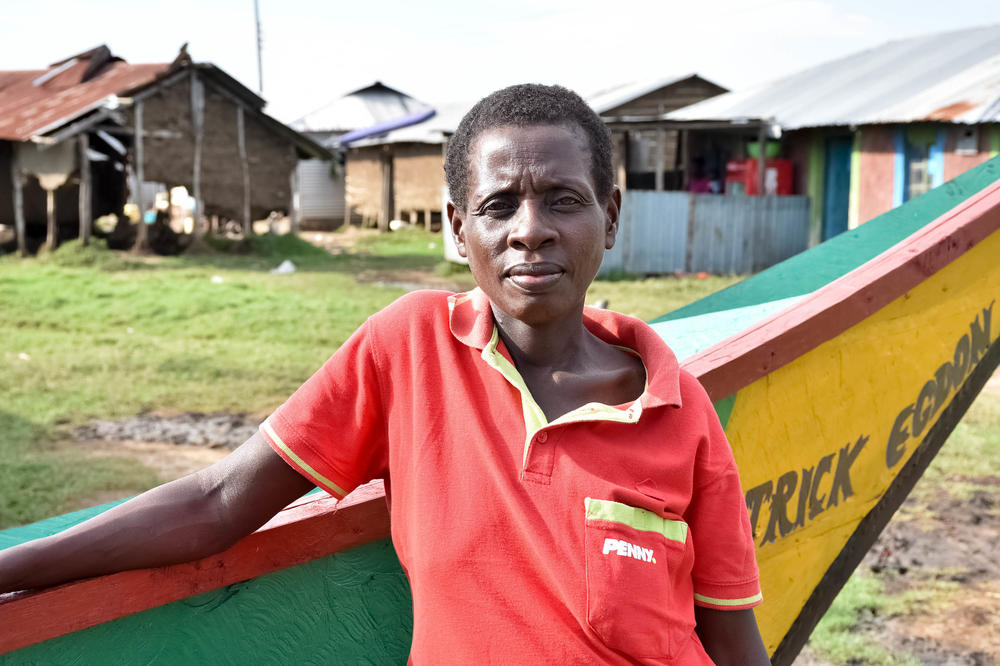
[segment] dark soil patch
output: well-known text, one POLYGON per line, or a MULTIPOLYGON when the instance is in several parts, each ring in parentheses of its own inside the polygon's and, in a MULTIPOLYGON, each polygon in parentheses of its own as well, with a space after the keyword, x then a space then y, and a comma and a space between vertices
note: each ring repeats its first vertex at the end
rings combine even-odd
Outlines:
POLYGON ((257 430, 260 420, 245 413, 232 414, 223 412, 208 413, 184 412, 176 415, 141 414, 122 421, 94 420, 91 424, 77 428, 74 433, 75 440, 92 441, 132 441, 233 449, 243 443, 257 430))
POLYGON ((860 565, 866 567, 880 579, 887 594, 906 599, 903 611, 893 615, 864 619, 856 628, 895 655, 910 655, 924 664, 939 666, 989 665, 1000 664, 1000 559, 996 556, 1000 543, 1000 504, 995 489, 1000 480, 994 476, 961 480, 975 484, 976 488, 965 497, 954 497, 941 488, 907 500, 860 565))

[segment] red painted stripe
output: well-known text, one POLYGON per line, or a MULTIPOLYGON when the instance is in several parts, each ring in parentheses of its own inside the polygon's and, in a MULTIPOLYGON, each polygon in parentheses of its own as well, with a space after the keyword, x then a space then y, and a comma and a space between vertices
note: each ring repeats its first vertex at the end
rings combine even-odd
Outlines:
POLYGON ((860 322, 942 269, 1000 228, 1000 180, 863 265, 818 290, 808 298, 689 358, 681 365, 701 381, 713 401, 722 399, 783 366, 860 322))
POLYGON ((160 568, 129 571, 37 591, 8 595, 0 603, 0 654, 231 584, 293 566, 389 536, 389 518, 381 481, 360 487, 341 501, 326 495, 312 496, 294 502, 257 531, 222 553, 194 562, 160 568))

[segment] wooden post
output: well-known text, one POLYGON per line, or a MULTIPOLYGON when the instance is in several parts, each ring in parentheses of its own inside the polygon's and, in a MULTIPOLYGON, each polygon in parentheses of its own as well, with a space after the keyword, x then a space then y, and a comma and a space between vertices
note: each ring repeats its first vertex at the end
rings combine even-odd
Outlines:
POLYGON ((426 231, 432 231, 432 212, 430 208, 425 208, 423 213, 424 219, 424 226, 426 231))
POLYGON ((246 148, 245 131, 244 110, 242 105, 237 104, 237 130, 238 146, 242 178, 243 192, 243 219, 242 223, 244 237, 248 236, 252 234, 250 178, 248 159, 246 148))
POLYGON ((690 130, 682 130, 682 133, 680 145, 681 155, 680 159, 683 171, 681 180, 683 190, 687 190, 689 187, 692 162, 691 157, 691 143, 690 130))
MULTIPOLYGON (((666 133, 664 129, 659 126, 656 129, 656 149, 655 162, 654 189, 657 191, 663 191, 664 187, 665 156, 666 133)), ((664 105, 660 104, 658 110, 661 117, 664 113, 664 105)))
POLYGON ((24 179, 20 167, 20 161, 18 155, 18 144, 13 144, 11 172, 12 178, 13 199, 15 227, 18 251, 21 257, 27 256, 26 236, 23 201, 23 187, 24 179))
POLYGON ((204 227, 202 223, 202 217, 204 213, 201 191, 201 167, 203 136, 204 98, 204 86, 193 69, 190 82, 191 94, 192 125, 194 144, 193 169, 192 176, 192 195, 195 201, 194 208, 192 212, 194 233, 195 237, 199 237, 204 234, 204 227))
POLYGON ((665 130, 658 128, 656 131, 655 151, 656 150, 655 162, 654 189, 661 192, 664 188, 664 174, 665 162, 664 158, 665 148, 665 130))
POLYGON ((89 148, 89 135, 85 131, 79 135, 79 161, 80 177, 78 198, 79 202, 79 233, 80 243, 85 246, 89 244, 92 219, 92 177, 88 152, 89 148))
POLYGON ((137 101, 134 105, 134 147, 133 154, 136 185, 135 202, 139 210, 139 222, 136 239, 132 251, 145 251, 148 247, 148 241, 147 226, 145 222, 145 205, 143 188, 144 174, 143 125, 143 101, 137 101))
POLYGON ((55 208, 54 189, 46 189, 46 214, 47 228, 45 246, 50 251, 55 250, 58 246, 58 236, 56 223, 55 208))
POLYGON ((765 196, 766 168, 766 160, 767 126, 766 121, 761 121, 758 133, 757 181, 758 196, 765 196))
POLYGON ((378 227, 380 232, 387 232, 390 230, 389 223, 394 216, 393 205, 393 194, 392 190, 393 180, 393 168, 392 155, 387 146, 383 148, 381 155, 382 169, 382 181, 380 209, 378 215, 378 227))
MULTIPOLYGON (((300 181, 297 166, 290 171, 290 189, 289 218, 290 224, 289 233, 293 235, 298 234, 299 229, 301 200, 300 195, 300 181)), ((295 150, 293 146, 292 150, 294 155, 295 150)))

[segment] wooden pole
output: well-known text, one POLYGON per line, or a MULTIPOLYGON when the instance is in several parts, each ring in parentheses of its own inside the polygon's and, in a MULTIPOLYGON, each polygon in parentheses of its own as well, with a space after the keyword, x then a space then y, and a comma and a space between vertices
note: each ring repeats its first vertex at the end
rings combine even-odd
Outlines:
POLYGON ((757 187, 758 195, 762 197, 765 193, 766 163, 767 123, 762 121, 759 128, 758 135, 757 179, 757 187))
POLYGON ((298 155, 294 146, 289 146, 292 153, 292 161, 296 166, 291 169, 290 176, 290 194, 289 217, 290 227, 288 232, 294 235, 298 234, 301 210, 300 183, 298 169, 298 155))
POLYGON ((394 214, 393 207, 393 203, 392 182, 393 178, 392 169, 392 156, 387 147, 383 147, 381 155, 382 176, 381 203, 378 215, 378 227, 380 232, 387 232, 390 230, 389 223, 394 214))
POLYGON ((426 231, 432 231, 432 212, 430 208, 425 208, 423 213, 424 225, 426 231))
POLYGON ((26 236, 23 199, 23 175, 20 168, 20 163, 18 155, 18 147, 15 143, 13 146, 12 165, 11 171, 12 179, 14 214, 17 245, 20 256, 27 256, 26 236))
POLYGON ((89 244, 92 219, 92 177, 89 156, 89 135, 84 132, 79 135, 79 158, 80 178, 78 200, 79 198, 79 233, 80 243, 85 246, 89 244))
POLYGON ((192 69, 190 82, 191 92, 192 124, 194 147, 192 185, 194 201, 193 218, 194 236, 199 237, 205 233, 202 223, 202 218, 204 211, 201 193, 201 169, 203 134, 204 102, 204 91, 203 84, 192 69))
POLYGON ((58 236, 56 223, 54 189, 46 189, 46 211, 47 229, 45 245, 49 251, 55 250, 58 245, 58 236))
POLYGON ((143 101, 137 101, 134 105, 134 160, 134 168, 136 184, 135 202, 139 210, 139 221, 136 239, 132 251, 145 251, 148 247, 148 241, 147 226, 145 222, 145 205, 143 188, 144 174, 143 118, 143 101))
MULTIPOLYGON (((655 166, 654 187, 656 191, 663 191, 664 187, 665 156, 666 142, 666 131, 661 127, 657 127, 656 132, 656 145, 655 166)), ((661 116, 664 114, 664 105, 660 104, 658 109, 661 116)))
POLYGON ((244 111, 242 105, 237 105, 237 130, 238 146, 242 178, 243 192, 243 219, 242 223, 244 236, 252 235, 250 178, 249 167, 246 147, 244 111))

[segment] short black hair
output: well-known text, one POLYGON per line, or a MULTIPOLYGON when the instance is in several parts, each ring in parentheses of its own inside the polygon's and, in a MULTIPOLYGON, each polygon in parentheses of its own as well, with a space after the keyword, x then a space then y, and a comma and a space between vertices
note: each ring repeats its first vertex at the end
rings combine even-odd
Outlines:
POLYGON ((611 160, 611 139, 609 131, 600 118, 578 94, 560 85, 519 84, 496 91, 481 100, 463 117, 456 131, 449 141, 444 167, 450 197, 453 204, 463 211, 467 207, 470 164, 470 151, 477 138, 485 131, 504 126, 523 127, 541 125, 575 126, 582 130, 587 140, 591 158, 591 171, 596 193, 600 201, 605 202, 613 190, 613 172, 611 160))

